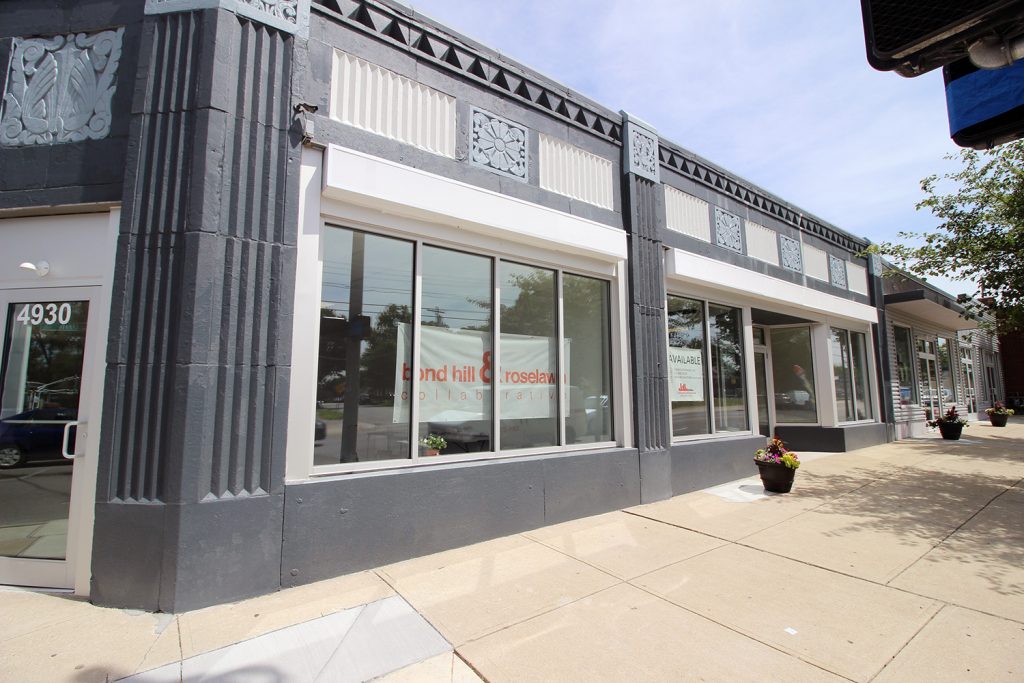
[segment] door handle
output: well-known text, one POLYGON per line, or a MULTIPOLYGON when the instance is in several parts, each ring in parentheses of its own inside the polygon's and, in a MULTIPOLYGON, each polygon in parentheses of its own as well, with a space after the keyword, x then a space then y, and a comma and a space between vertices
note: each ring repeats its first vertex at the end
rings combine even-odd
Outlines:
MULTIPOLYGON (((79 457, 77 454, 68 452, 68 444, 71 427, 84 426, 88 423, 87 422, 77 421, 71 421, 64 425, 61 450, 63 457, 67 459, 72 459, 79 457)), ((76 447, 77 445, 77 436, 76 438, 76 447)))

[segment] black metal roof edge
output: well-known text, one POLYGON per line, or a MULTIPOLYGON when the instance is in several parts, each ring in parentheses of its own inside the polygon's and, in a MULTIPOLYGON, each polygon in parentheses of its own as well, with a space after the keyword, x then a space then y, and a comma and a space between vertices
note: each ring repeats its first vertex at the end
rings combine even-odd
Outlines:
POLYGON ((750 182, 686 149, 661 139, 659 153, 661 165, 717 191, 722 192, 747 205, 796 227, 802 231, 816 236, 851 252, 861 252, 872 243, 865 238, 855 236, 828 222, 788 202, 750 182))
POLYGON ((425 60, 498 92, 504 97, 511 97, 613 144, 622 144, 622 122, 621 115, 475 41, 450 30, 434 20, 396 2, 379 0, 313 0, 313 11, 354 28, 415 55, 417 59, 425 60))
MULTIPOLYGON (((941 298, 947 300, 955 306, 960 307, 957 301, 958 296, 950 294, 927 281, 924 277, 915 275, 891 262, 890 260, 883 258, 882 263, 884 271, 889 271, 897 273, 905 281, 914 283, 920 286, 920 289, 910 290, 904 290, 908 292, 915 292, 928 291, 941 298)), ((899 294, 899 292, 891 292, 884 295, 886 297, 895 294, 899 294)), ((885 278, 892 278, 888 274, 885 278)), ((917 298, 924 298, 922 295, 917 298)))
POLYGON ((949 296, 923 282, 926 285, 919 289, 891 293, 883 295, 885 305, 918 301, 928 301, 963 316, 965 309, 949 296))

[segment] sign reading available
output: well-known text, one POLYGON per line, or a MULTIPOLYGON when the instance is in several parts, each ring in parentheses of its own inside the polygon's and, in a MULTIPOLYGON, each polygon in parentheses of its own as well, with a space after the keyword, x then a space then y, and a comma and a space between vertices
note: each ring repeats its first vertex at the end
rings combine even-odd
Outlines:
POLYGON ((702 351, 698 350, 685 348, 669 347, 668 351, 669 371, 670 401, 687 401, 700 402, 704 400, 703 367, 702 351))
MULTIPOLYGON (((490 419, 490 392, 495 376, 490 349, 490 332, 420 326, 419 419, 423 422, 455 422, 490 419)), ((497 375, 503 419, 551 418, 557 416, 557 396, 555 340, 547 337, 501 334, 502 365, 497 375)), ((395 395, 394 422, 405 422, 409 416, 412 369, 404 362, 395 371, 395 395)), ((412 343, 412 326, 404 323, 397 325, 397 358, 404 358, 412 343)), ((569 340, 565 341, 563 360, 568 369, 569 340)))

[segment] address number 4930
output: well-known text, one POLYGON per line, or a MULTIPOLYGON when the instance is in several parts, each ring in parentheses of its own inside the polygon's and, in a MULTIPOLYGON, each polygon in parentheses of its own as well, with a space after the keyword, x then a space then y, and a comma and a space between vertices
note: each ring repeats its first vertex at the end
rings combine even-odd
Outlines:
POLYGON ((72 308, 70 303, 36 303, 34 304, 25 304, 16 317, 16 321, 26 326, 45 324, 49 325, 58 324, 66 325, 71 321, 72 308))

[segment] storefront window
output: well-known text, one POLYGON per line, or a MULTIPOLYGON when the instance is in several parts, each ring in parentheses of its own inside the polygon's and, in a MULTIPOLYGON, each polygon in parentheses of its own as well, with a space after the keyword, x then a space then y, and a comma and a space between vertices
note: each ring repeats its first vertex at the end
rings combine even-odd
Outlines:
POLYGON ((742 311, 737 308, 731 308, 671 295, 668 299, 668 332, 669 390, 672 408, 673 436, 688 436, 724 432, 748 431, 749 425, 745 392, 742 337, 742 311))
POLYGON ((965 382, 966 402, 967 412, 976 412, 977 408, 977 402, 976 385, 973 364, 972 349, 961 345, 960 350, 961 361, 965 382))
POLYGON ((564 326, 564 375, 568 375, 568 383, 565 389, 565 435, 567 444, 578 444, 609 441, 613 440, 610 299, 608 282, 578 275, 564 274, 562 291, 564 326))
POLYGON ((943 407, 956 403, 956 384, 954 376, 954 367, 952 357, 953 343, 948 339, 940 337, 937 341, 937 353, 939 365, 940 397, 943 407))
POLYGON ((565 445, 607 442, 613 440, 610 285, 607 281, 393 238, 328 225, 323 232, 323 266, 314 465, 430 457, 439 453, 419 441, 434 434, 447 442, 439 455, 560 447, 565 445), (418 311, 413 289, 417 273, 421 284, 418 311))
POLYGON ((492 263, 490 258, 429 246, 423 247, 419 373, 419 438, 434 434, 444 437, 448 444, 445 454, 492 450, 492 326, 493 296, 492 263))
POLYGON ((714 427, 717 432, 747 431, 748 426, 743 367, 742 324, 741 310, 737 308, 726 308, 709 304, 710 345, 712 366, 712 395, 714 410, 714 427))
POLYGON ((557 379, 557 300, 554 271, 504 261, 501 265, 501 328, 500 361, 502 370, 497 379, 501 412, 501 448, 508 449, 553 446, 559 443, 557 379))
POLYGON ((873 412, 871 408, 869 379, 867 371, 867 339, 864 333, 849 331, 837 328, 831 328, 831 346, 835 394, 837 410, 837 418, 839 422, 846 422, 871 419, 873 412))
POLYGON ((918 337, 917 341, 919 368, 919 376, 921 404, 925 411, 926 419, 930 420, 939 414, 940 407, 939 400, 939 390, 935 349, 935 343, 931 340, 918 337))
POLYGON ((342 228, 326 227, 323 234, 324 246, 323 280, 320 313, 316 439, 314 463, 320 465, 409 457, 409 417, 396 393, 396 369, 411 366, 411 346, 407 342, 407 333, 412 321, 413 295, 413 243, 342 228))
POLYGON ((913 360, 914 356, 911 332, 907 327, 893 326, 894 333, 897 369, 900 397, 900 405, 908 405, 917 403, 918 397, 913 371, 913 360))
POLYGON ((839 422, 855 421, 854 394, 852 383, 852 370, 850 356, 849 334, 846 330, 831 328, 831 346, 834 384, 837 412, 837 418, 839 422))
POLYGON ((818 421, 816 403, 810 329, 806 327, 770 329, 771 341, 772 371, 775 395, 775 415, 778 423, 813 423, 818 421))
POLYGON ((856 394, 855 408, 856 408, 856 420, 867 420, 874 418, 870 389, 870 383, 868 357, 868 345, 866 333, 852 332, 851 337, 851 349, 853 365, 853 384, 856 394))
POLYGON ((670 295, 668 299, 668 358, 669 392, 672 409, 673 436, 685 436, 707 434, 711 431, 706 399, 705 322, 703 302, 670 295))

